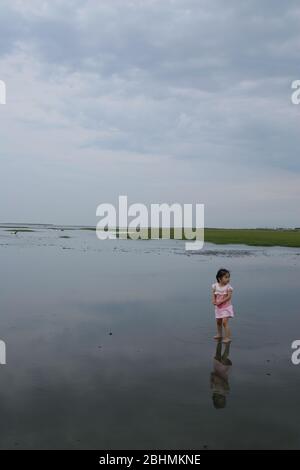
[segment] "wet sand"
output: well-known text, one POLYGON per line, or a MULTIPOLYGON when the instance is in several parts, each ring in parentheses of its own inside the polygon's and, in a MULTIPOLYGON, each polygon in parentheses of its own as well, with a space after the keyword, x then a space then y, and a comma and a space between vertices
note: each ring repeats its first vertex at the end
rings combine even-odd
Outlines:
POLYGON ((300 427, 298 417, 300 410, 300 367, 291 363, 291 342, 300 338, 299 324, 298 279, 300 263, 300 249, 207 244, 202 252, 191 254, 184 251, 184 242, 172 240, 119 240, 99 241, 92 231, 30 226, 33 231, 14 234, 4 228, 0 228, 1 278, 1 293, 0 338, 7 343, 7 365, 0 366, 1 394, 0 405, 1 449, 227 449, 300 448, 300 427), (231 270, 236 316, 232 321, 233 343, 224 358, 213 339, 214 331, 214 313, 210 301, 210 288, 218 268, 224 266, 231 270))

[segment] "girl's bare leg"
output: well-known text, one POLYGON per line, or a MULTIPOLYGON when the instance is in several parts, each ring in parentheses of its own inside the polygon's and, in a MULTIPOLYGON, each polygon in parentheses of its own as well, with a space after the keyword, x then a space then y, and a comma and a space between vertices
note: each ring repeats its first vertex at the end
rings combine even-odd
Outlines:
POLYGON ((217 326, 217 335, 213 338, 217 340, 222 339, 222 319, 218 319, 216 320, 217 326))
POLYGON ((224 329, 225 333, 225 337, 223 341, 225 343, 227 343, 231 341, 231 333, 229 327, 229 319, 227 318, 223 318, 222 322, 224 329))

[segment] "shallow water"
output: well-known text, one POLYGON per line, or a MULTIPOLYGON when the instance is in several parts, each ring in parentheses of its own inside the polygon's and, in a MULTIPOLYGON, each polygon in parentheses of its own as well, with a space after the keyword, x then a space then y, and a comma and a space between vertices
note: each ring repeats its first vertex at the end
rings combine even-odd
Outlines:
POLYGON ((291 342, 300 338, 299 317, 299 285, 300 249, 233 246, 206 244, 203 251, 193 254, 185 253, 183 241, 143 241, 119 240, 99 241, 92 231, 35 227, 35 232, 13 234, 5 228, 0 228, 0 255, 1 293, 0 338, 6 342, 8 364, 0 366, 0 447, 27 449, 64 448, 79 449, 159 449, 300 448, 300 367, 291 363, 291 342), (210 300, 210 288, 217 270, 221 265, 231 269, 236 315, 231 324, 234 339, 229 350, 222 360, 214 342, 214 315, 210 300))

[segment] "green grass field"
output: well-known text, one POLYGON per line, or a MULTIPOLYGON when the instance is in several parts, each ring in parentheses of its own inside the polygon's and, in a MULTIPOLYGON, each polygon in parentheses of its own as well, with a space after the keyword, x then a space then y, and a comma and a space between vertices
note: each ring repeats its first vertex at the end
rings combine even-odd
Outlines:
POLYGON ((223 229, 205 228, 205 241, 220 244, 242 244, 258 246, 275 246, 296 247, 300 247, 300 230, 283 230, 261 229, 223 229))
MULTIPOLYGON (((257 246, 273 246, 296 247, 300 247, 300 229, 229 229, 205 228, 204 241, 219 244, 243 244, 257 246)), ((170 229, 170 235, 164 230, 159 229, 156 234, 156 237, 163 238, 169 238, 174 239, 174 229, 170 229)), ((142 229, 140 233, 145 233, 145 238, 151 238, 151 229, 142 229)), ((178 238, 185 239, 184 235, 182 230, 182 236, 178 238)), ((118 236, 118 229, 115 230, 118 236)))

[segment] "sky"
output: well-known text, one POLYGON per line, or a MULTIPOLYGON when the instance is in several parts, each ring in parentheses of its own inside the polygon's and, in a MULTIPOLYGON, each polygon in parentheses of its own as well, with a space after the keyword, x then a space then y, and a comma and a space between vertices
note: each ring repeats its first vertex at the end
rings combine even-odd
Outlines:
POLYGON ((0 0, 0 80, 4 81, 7 89, 6 104, 0 106, 0 222, 18 222, 97 225, 96 208, 101 203, 117 204, 119 195, 128 195, 128 203, 205 203, 205 225, 212 227, 286 227, 300 226, 299 194, 300 190, 300 107, 291 103, 291 83, 300 78, 300 3, 295 0, 251 0, 58 0, 0 0))

